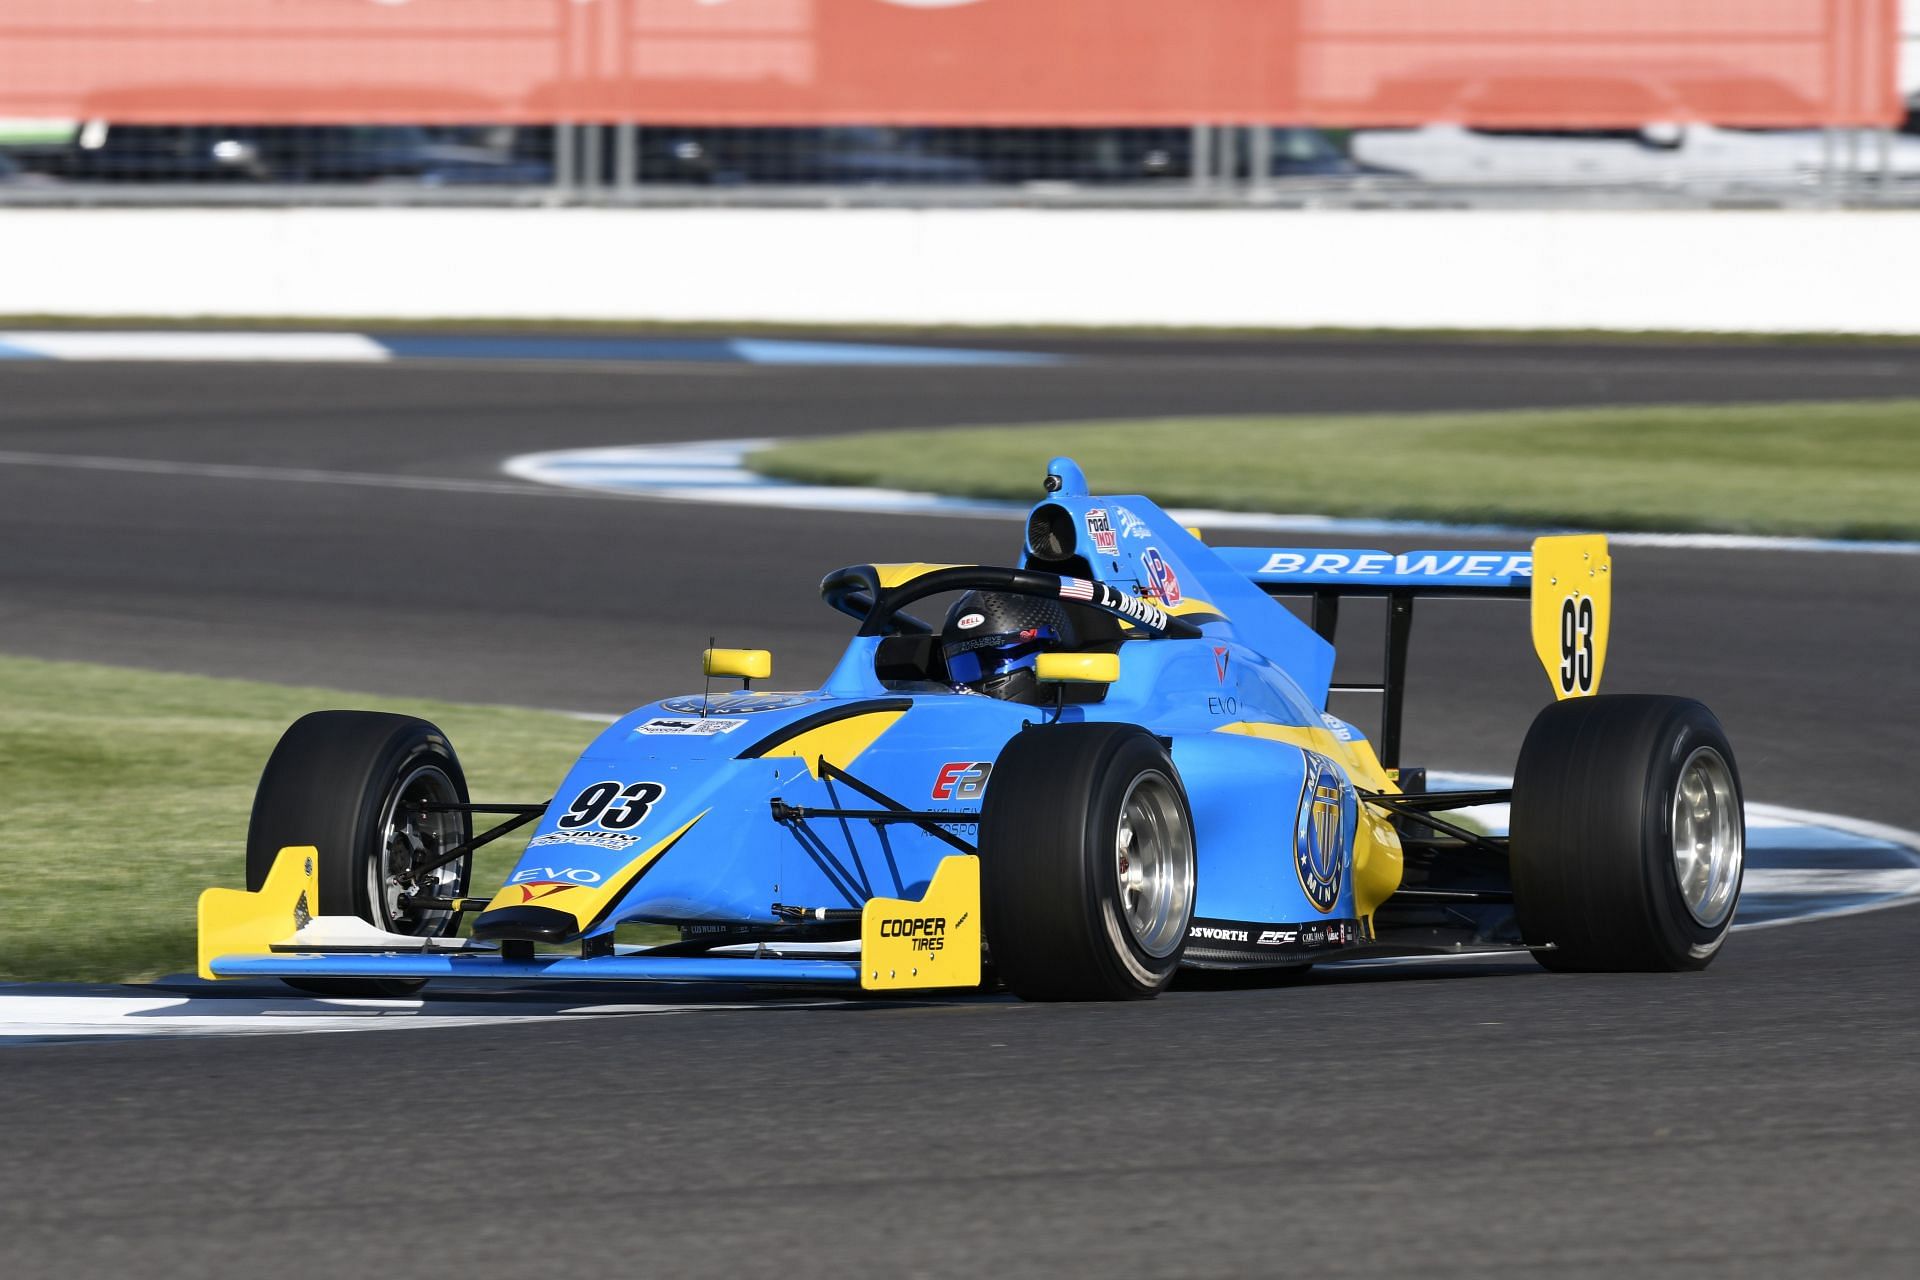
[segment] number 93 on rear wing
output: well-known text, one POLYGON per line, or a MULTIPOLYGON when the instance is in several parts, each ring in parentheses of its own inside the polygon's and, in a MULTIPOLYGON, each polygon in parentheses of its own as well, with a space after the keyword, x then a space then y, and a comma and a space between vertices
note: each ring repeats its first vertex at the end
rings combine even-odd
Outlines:
POLYGON ((1364 549, 1216 547, 1222 560, 1272 596, 1308 598, 1310 625, 1327 642, 1335 642, 1341 601, 1353 597, 1388 600, 1385 671, 1377 682, 1333 684, 1331 691, 1378 694, 1383 698, 1379 755, 1389 769, 1398 765, 1407 653, 1416 598, 1503 598, 1530 601, 1532 644, 1557 699, 1591 696, 1600 689, 1609 638, 1611 605, 1611 561, 1604 534, 1540 536, 1528 550, 1423 550, 1398 553, 1364 549))

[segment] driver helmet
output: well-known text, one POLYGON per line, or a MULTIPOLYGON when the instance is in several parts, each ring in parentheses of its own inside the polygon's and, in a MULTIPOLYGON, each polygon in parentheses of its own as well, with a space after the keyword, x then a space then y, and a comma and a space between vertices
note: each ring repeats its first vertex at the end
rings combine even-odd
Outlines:
POLYGON ((1073 631, 1064 608, 1055 600, 1023 595, 976 591, 962 596, 949 611, 942 629, 941 641, 948 674, 956 687, 1002 700, 1035 703, 1041 699, 1034 661, 1040 652, 1073 646, 1073 631))

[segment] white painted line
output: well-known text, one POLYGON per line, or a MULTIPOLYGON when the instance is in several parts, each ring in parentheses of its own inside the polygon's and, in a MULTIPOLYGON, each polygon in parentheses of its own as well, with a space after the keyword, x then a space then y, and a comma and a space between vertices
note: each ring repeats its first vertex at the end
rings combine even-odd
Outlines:
POLYGON ((236 464, 179 462, 167 460, 0 450, 0 465, 243 481, 341 485, 377 488, 536 497, 610 498, 618 495, 582 489, 569 489, 497 480, 376 473, 363 473, 236 464))
POLYGON ((134 987, 84 994, 60 994, 58 988, 0 990, 0 1040, 115 1037, 235 1036, 506 1025, 578 1017, 599 1017, 828 1007, 847 1001, 612 1003, 541 1001, 382 999, 336 999, 296 995, 247 996, 217 991, 210 983, 204 995, 132 994, 134 987))
POLYGON ((386 362, 393 358, 388 350, 368 336, 347 333, 160 332, 0 331, 0 345, 35 356, 62 361, 190 361, 386 362))

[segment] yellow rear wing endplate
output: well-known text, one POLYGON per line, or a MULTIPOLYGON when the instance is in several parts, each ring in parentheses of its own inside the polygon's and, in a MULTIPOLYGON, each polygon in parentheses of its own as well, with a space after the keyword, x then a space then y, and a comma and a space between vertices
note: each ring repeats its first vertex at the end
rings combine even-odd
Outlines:
POLYGON ((1540 537, 1532 545, 1531 627, 1535 651, 1559 699, 1589 696, 1599 691, 1608 644, 1611 606, 1611 562, 1604 534, 1540 537))

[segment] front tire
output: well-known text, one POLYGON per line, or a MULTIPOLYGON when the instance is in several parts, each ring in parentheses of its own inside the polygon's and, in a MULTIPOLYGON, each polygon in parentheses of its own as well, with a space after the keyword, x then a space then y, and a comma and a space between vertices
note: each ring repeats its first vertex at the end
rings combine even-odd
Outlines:
POLYGON ((1187 797, 1166 747, 1138 725, 1074 724, 1031 727, 1008 741, 995 763, 980 819, 983 928, 998 975, 1007 987, 1027 1000, 1114 1000, 1152 997, 1165 987, 1178 969, 1193 909, 1195 878, 1193 827, 1187 797))
POLYGON ((1526 737, 1516 766, 1509 841, 1515 908, 1524 941, 1544 966, 1555 971, 1672 971, 1703 969, 1719 951, 1731 926, 1745 869, 1743 802, 1738 773, 1725 733, 1711 711, 1696 700, 1654 695, 1615 695, 1562 701, 1542 710, 1526 737))
MULTIPOLYGON (((465 813, 420 813, 411 807, 422 801, 465 804, 469 797, 463 771, 444 733, 427 721, 393 714, 355 711, 319 711, 300 718, 285 732, 267 763, 256 792, 247 842, 247 888, 258 891, 281 847, 311 845, 317 849, 315 915, 353 915, 383 930, 419 937, 447 936, 456 928, 457 916, 449 910, 412 907, 403 900, 410 891, 424 888, 442 899, 465 893, 471 868, 471 854, 435 872, 420 874, 414 869, 471 837, 471 818, 465 813)), ((406 995, 425 985, 420 979, 284 979, 292 987, 326 996, 406 995)))

